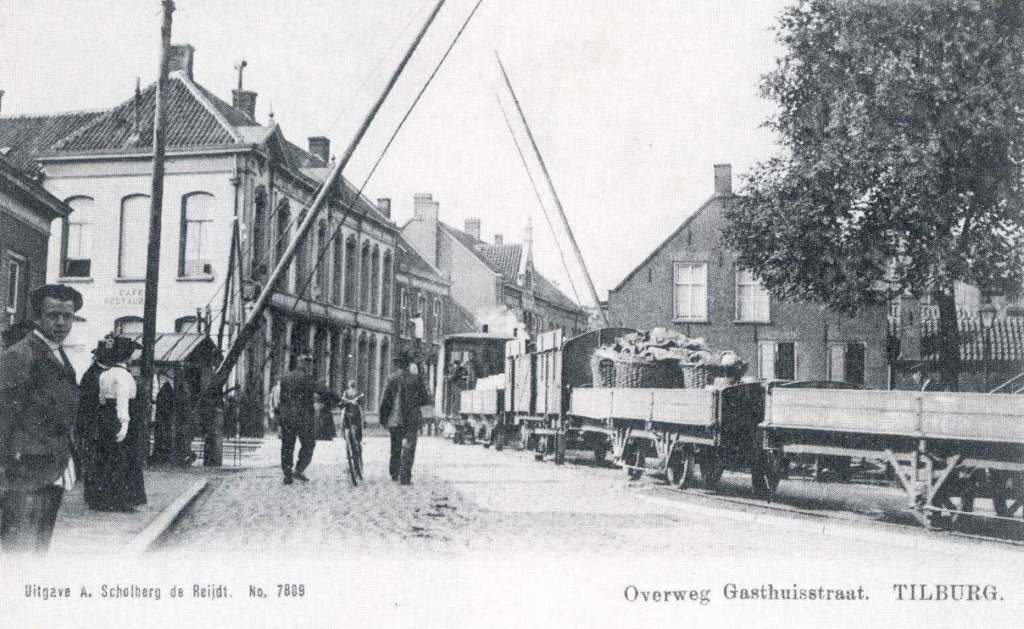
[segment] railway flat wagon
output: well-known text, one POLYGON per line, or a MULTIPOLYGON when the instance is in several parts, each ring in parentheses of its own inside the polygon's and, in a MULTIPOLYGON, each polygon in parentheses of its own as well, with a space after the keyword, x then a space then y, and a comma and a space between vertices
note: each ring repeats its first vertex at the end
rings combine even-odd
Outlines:
POLYGON ((512 391, 508 413, 511 428, 518 429, 526 447, 534 451, 539 460, 550 453, 558 464, 563 462, 567 450, 581 450, 593 452, 598 461, 603 460, 610 449, 610 436, 603 426, 593 426, 570 414, 569 409, 572 390, 593 387, 593 378, 590 361, 594 351, 603 344, 634 331, 629 328, 605 328, 588 332, 565 340, 561 329, 539 334, 534 342, 521 340, 508 343, 506 347, 506 391, 512 391))
POLYGON ((573 389, 569 414, 592 426, 601 427, 610 437, 615 457, 632 479, 638 479, 645 472, 665 475, 672 484, 684 489, 691 484, 695 468, 705 484, 711 487, 716 485, 726 467, 748 467, 753 469, 755 484, 762 476, 758 471, 761 462, 757 429, 764 413, 765 389, 763 383, 751 382, 696 389, 601 388, 573 389))
POLYGON ((909 506, 924 526, 949 526, 973 511, 977 498, 990 499, 997 518, 1015 518, 1024 503, 1024 396, 1009 394, 852 390, 817 391, 779 385, 770 388, 764 422, 760 433, 769 479, 777 483, 778 463, 793 453, 856 457, 879 461, 890 465, 909 498, 909 506))

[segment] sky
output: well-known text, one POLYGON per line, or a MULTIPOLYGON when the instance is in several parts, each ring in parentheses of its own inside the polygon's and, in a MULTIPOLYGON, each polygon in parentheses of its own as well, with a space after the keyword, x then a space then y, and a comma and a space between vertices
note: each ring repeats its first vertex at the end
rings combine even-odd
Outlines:
MULTIPOLYGON (((466 218, 481 218, 484 241, 503 233, 506 242, 521 242, 528 218, 533 221, 535 264, 570 296, 591 304, 584 280, 497 66, 495 51, 502 57, 601 299, 713 193, 713 164, 732 163, 736 189, 744 172, 776 151, 771 133, 762 126, 775 106, 759 97, 757 83, 781 53, 771 31, 788 0, 485 0, 365 187, 366 196, 392 198, 392 218, 401 226, 412 216, 413 194, 427 192, 440 202, 440 219, 461 229, 466 218), (501 110, 503 105, 528 161, 524 168, 501 110), (527 167, 539 187, 541 204, 530 183, 527 167)), ((172 40, 195 46, 195 79, 229 102, 238 77, 233 65, 246 59, 245 88, 258 92, 257 119, 266 124, 271 108, 286 137, 304 147, 313 134, 331 137, 333 154, 341 155, 437 0, 176 0, 172 40)), ((159 56, 161 9, 160 0, 0 0, 0 85, 4 115, 109 108, 131 97, 138 76, 144 85, 156 80, 159 56)), ((357 186, 363 183, 398 124, 477 1, 448 0, 343 174, 357 186)))

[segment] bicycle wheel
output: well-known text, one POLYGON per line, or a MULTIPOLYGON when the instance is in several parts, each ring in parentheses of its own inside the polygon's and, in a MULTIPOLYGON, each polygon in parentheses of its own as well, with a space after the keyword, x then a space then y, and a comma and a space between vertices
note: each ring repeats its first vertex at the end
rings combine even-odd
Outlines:
POLYGON ((356 454, 353 450, 353 443, 352 432, 350 428, 346 428, 345 433, 345 448, 348 471, 350 480, 353 486, 358 486, 359 477, 357 473, 356 464, 357 466, 356 454))
POLYGON ((361 440, 356 439, 354 431, 350 430, 348 434, 350 439, 353 456, 353 468, 358 479, 363 480, 363 457, 361 440))

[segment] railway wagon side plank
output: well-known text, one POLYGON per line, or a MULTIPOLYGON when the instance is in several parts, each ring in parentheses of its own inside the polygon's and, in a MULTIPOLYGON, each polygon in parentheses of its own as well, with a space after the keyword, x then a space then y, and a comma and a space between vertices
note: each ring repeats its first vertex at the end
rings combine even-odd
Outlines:
POLYGON ((808 430, 908 436, 919 436, 920 396, 919 392, 856 390, 827 390, 775 388, 771 394, 770 411, 763 422, 766 427, 791 430, 808 430))
POLYGON ((922 432, 928 439, 964 440, 1024 444, 1024 396, 1007 394, 926 392, 922 394, 922 432))
POLYGON ((709 427, 713 425, 716 421, 714 409, 715 401, 715 391, 703 389, 654 389, 653 394, 653 421, 665 424, 679 424, 683 425, 709 427))
POLYGON ((575 416, 593 419, 605 419, 611 417, 612 407, 612 395, 613 389, 603 388, 578 388, 571 391, 570 413, 575 416))
POLYGON ((612 403, 611 416, 618 419, 647 420, 651 419, 653 396, 653 389, 646 389, 616 388, 612 397, 612 403))

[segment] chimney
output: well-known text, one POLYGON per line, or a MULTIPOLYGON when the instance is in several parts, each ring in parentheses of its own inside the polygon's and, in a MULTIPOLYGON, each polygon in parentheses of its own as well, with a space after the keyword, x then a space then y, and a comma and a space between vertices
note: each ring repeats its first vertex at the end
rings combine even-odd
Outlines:
POLYGON ((729 196, 733 194, 732 189, 732 175, 731 164, 716 164, 714 167, 714 192, 716 196, 729 196))
POLYGON ((503 235, 501 234, 496 234, 494 237, 494 245, 503 245, 503 235))
POLYGON ((481 223, 480 219, 474 218, 465 219, 464 231, 471 236, 477 241, 480 241, 481 231, 481 223))
POLYGON ((0 113, 2 113, 2 99, 5 93, 5 91, 4 90, 0 90, 0 113))
POLYGON ((169 72, 180 71, 189 79, 193 79, 193 64, 195 48, 188 44, 172 44, 170 48, 169 63, 169 72))
POLYGON ((233 100, 232 104, 234 108, 243 112, 255 121, 255 109, 257 96, 257 92, 248 90, 236 89, 232 91, 233 100))
POLYGON ((414 210, 413 219, 403 232, 404 236, 428 262, 435 266, 437 265, 437 254, 438 242, 437 238, 438 226, 439 203, 433 200, 431 193, 416 193, 414 197, 414 210))
POLYGON ((314 136, 308 138, 309 153, 310 153, 320 159, 325 166, 330 162, 330 142, 329 138, 322 136, 314 136))
POLYGON ((390 218, 391 216, 391 198, 377 198, 377 205, 378 209, 385 217, 390 218))

